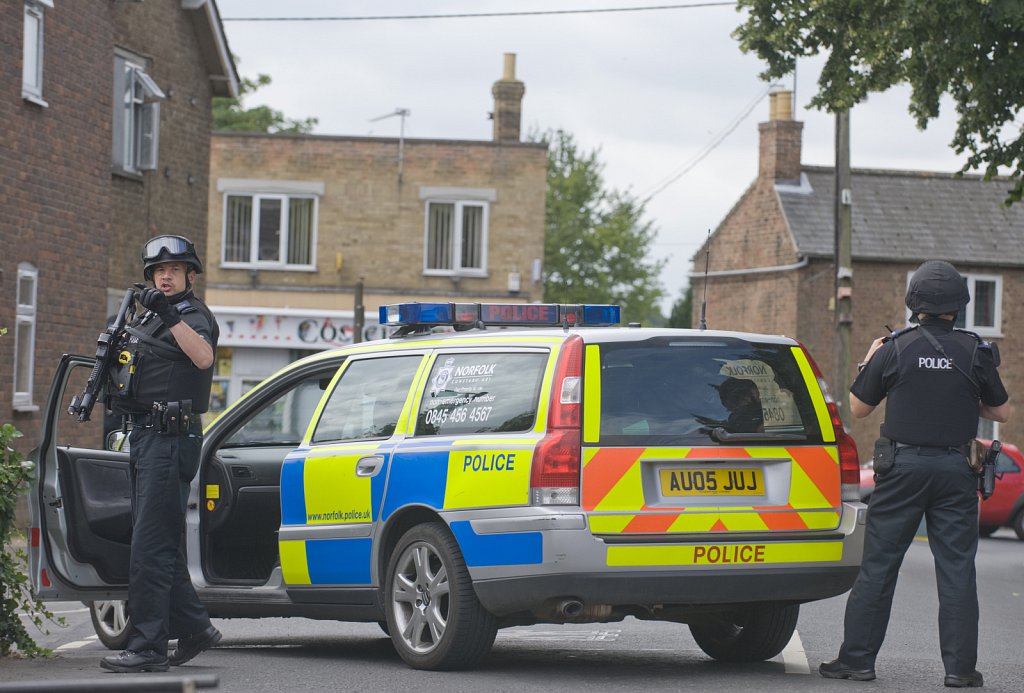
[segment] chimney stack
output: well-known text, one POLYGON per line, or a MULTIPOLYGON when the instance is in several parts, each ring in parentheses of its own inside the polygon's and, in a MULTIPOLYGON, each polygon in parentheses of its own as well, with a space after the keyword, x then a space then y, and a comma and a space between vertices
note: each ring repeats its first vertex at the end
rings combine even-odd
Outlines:
POLYGON ((494 83, 492 87, 492 94, 494 98, 493 123, 493 141, 498 142, 516 142, 520 141, 521 119, 521 106, 525 88, 524 83, 515 79, 515 67, 516 53, 504 53, 504 72, 502 78, 494 83))
POLYGON ((759 124, 760 141, 759 150, 759 178, 771 181, 799 181, 801 166, 801 139, 803 123, 793 120, 792 92, 788 90, 780 90, 770 93, 769 121, 759 124))

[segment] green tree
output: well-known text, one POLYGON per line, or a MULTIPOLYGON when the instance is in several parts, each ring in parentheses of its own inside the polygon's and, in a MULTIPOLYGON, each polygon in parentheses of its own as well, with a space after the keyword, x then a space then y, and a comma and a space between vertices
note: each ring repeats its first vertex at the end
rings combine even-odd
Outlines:
POLYGON ((948 93, 955 102, 959 121, 951 145, 957 154, 969 153, 961 171, 982 170, 986 179, 998 175, 1000 166, 1008 170, 1013 183, 1005 203, 1020 202, 1024 186, 1024 128, 1014 120, 1024 106, 1024 2, 1017 0, 757 0, 738 0, 738 11, 747 11, 747 19, 733 32, 743 51, 755 53, 769 65, 762 75, 766 79, 779 78, 793 71, 797 57, 829 53, 811 105, 835 113, 852 107, 874 93, 905 82, 912 88, 909 109, 921 129, 939 115, 940 97, 948 93))
MULTIPOLYGON (((23 461, 19 453, 12 447, 15 440, 23 435, 11 424, 0 424, 0 657, 15 653, 32 656, 49 654, 50 650, 37 646, 21 618, 25 616, 38 628, 42 629, 44 619, 63 624, 62 620, 54 621, 53 615, 42 602, 33 596, 25 571, 27 559, 24 549, 13 547, 12 540, 16 534, 15 521, 16 499, 26 491, 32 474, 32 464, 23 461)), ((0 328, 0 337, 7 333, 6 328, 0 328)))
POLYGON ((674 328, 691 328, 693 325, 692 313, 693 305, 693 291, 692 285, 686 287, 683 291, 681 296, 676 300, 672 307, 667 326, 674 328))
POLYGON ((266 106, 243 107, 243 102, 246 96, 250 95, 260 88, 271 83, 269 75, 259 74, 255 81, 244 77, 240 83, 240 98, 214 97, 212 106, 214 130, 269 133, 309 134, 319 121, 315 118, 307 118, 303 120, 297 120, 286 118, 283 113, 266 106))
POLYGON ((545 301, 561 303, 616 303, 623 306, 623 322, 635 321, 650 324, 662 319, 657 305, 663 293, 658 277, 665 260, 650 259, 651 246, 656 234, 651 222, 643 220, 644 205, 627 193, 606 189, 602 175, 603 166, 596 151, 581 152, 571 134, 559 130, 541 135, 532 134, 531 139, 548 141, 544 268, 545 276, 545 301))

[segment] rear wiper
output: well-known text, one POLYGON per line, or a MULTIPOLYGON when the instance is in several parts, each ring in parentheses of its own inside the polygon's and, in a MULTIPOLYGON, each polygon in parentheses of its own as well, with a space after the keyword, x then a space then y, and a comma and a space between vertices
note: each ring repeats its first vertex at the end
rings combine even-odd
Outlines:
POLYGON ((732 433, 727 431, 721 427, 715 427, 710 432, 710 437, 717 442, 738 442, 761 441, 803 441, 807 440, 806 434, 790 433, 752 432, 732 433))

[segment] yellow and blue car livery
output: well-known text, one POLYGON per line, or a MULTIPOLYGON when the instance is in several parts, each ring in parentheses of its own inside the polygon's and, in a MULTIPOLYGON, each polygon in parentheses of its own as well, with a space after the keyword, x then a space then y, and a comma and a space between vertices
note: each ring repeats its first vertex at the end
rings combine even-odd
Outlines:
MULTIPOLYGON (((455 538, 483 607, 499 617, 522 613, 558 620, 557 605, 571 601, 613 610, 617 605, 698 604, 776 601, 797 603, 839 595, 850 587, 859 567, 863 544, 864 507, 851 489, 850 442, 803 348, 787 338, 710 332, 680 340, 678 330, 570 329, 557 329, 418 336, 350 347, 352 359, 341 368, 315 414, 301 446, 287 456, 281 470, 280 565, 286 591, 293 596, 329 588, 382 589, 388 556, 399 532, 418 522, 443 519, 455 538), (453 354, 512 352, 543 354, 543 374, 536 390, 533 423, 526 431, 417 435, 429 389, 453 354), (642 418, 642 402, 623 414, 612 412, 623 403, 612 400, 617 375, 639 378, 646 361, 629 350, 676 343, 683 349, 697 344, 722 345, 715 378, 742 382, 759 392, 761 421, 753 431, 729 432, 730 419, 686 418, 686 424, 662 422, 671 404, 642 418), (380 439, 318 444, 312 438, 326 401, 353 359, 381 353, 418 355, 420 360, 393 432, 380 439), (533 478, 535 457, 552 433, 550 410, 561 405, 576 387, 579 424, 565 436, 575 441, 577 481, 558 501, 542 500, 533 478), (572 333, 583 343, 579 375, 559 380, 558 363, 572 333), (755 344, 761 352, 730 357, 744 343, 755 344), (677 444, 681 439, 700 435, 703 444, 677 444), (770 350, 773 356, 759 365, 755 357, 770 350)), ((723 384, 699 393, 699 397, 725 399, 723 384)), ((654 381, 639 390, 656 390, 654 381)))

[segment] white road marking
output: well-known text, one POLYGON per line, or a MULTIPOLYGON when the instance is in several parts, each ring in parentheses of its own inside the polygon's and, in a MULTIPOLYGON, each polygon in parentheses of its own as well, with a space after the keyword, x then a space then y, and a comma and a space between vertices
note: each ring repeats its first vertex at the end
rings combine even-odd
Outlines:
POLYGON ((88 637, 84 640, 69 642, 54 648, 59 651, 62 650, 78 649, 90 644, 97 640, 98 636, 94 635, 88 637))
POLYGON ((783 650, 782 655, 785 666, 785 672, 788 674, 810 674, 810 667, 798 632, 794 631, 792 638, 783 650))
POLYGON ((507 639, 553 641, 565 640, 582 641, 614 641, 618 639, 621 630, 607 630, 589 631, 567 630, 541 631, 533 630, 506 630, 499 632, 498 637, 507 639))
POLYGON ((51 612, 55 615, 59 615, 88 612, 90 610, 86 607, 87 608, 82 608, 66 610, 55 611, 51 612))

